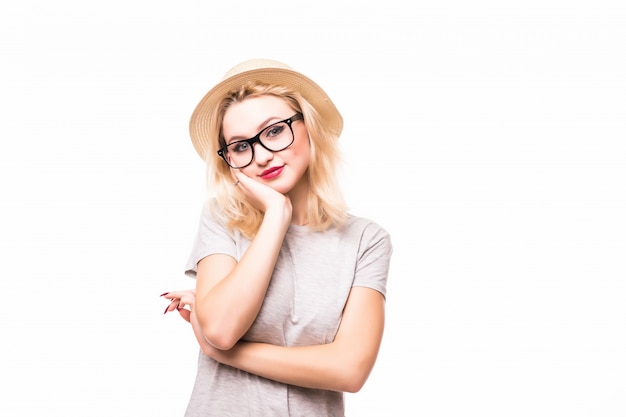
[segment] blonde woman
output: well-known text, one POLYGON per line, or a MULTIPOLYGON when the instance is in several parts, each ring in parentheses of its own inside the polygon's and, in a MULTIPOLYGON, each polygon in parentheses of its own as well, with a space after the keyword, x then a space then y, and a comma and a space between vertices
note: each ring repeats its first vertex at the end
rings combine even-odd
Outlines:
POLYGON ((279 61, 254 59, 237 65, 201 99, 190 120, 190 135, 196 151, 207 164, 208 197, 185 272, 195 280, 195 290, 169 292, 161 295, 170 301, 165 313, 176 310, 190 323, 200 347, 197 375, 185 416, 197 416, 344 416, 344 392, 357 392, 363 387, 376 361, 384 330, 386 286, 392 247, 388 233, 375 222, 348 213, 335 173, 340 161, 338 142, 343 126, 342 117, 329 97, 315 82, 279 61))

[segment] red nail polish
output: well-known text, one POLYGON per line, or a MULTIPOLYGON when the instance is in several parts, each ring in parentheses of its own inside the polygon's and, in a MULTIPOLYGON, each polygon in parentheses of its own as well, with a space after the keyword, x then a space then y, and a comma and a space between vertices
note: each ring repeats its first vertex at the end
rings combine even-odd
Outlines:
POLYGON ((170 293, 168 292, 166 292, 160 295, 160 297, 162 297, 170 293))
POLYGON ((168 312, 169 306, 165 309, 165 310, 163 314, 166 314, 168 312))

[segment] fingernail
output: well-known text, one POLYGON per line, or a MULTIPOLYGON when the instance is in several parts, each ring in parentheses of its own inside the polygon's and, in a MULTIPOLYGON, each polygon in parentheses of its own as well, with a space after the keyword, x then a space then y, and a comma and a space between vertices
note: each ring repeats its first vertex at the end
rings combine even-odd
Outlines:
POLYGON ((169 306, 165 309, 165 310, 163 314, 166 314, 168 312, 169 306))
POLYGON ((161 293, 160 297, 164 296, 170 293, 168 292, 166 292, 162 294, 161 293))

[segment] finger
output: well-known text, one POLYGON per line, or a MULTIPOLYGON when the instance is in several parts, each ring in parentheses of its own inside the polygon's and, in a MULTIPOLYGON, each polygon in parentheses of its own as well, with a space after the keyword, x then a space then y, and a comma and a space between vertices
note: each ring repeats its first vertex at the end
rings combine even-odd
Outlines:
POLYGON ((249 177, 248 177, 239 170, 236 170, 231 168, 231 172, 233 179, 233 186, 237 187, 238 186, 244 185, 249 179, 249 177))
POLYGON ((190 293, 195 295, 195 290, 179 290, 175 291, 172 291, 166 292, 160 295, 160 297, 162 297, 166 299, 171 300, 178 298, 179 299, 186 295, 190 293))
POLYGON ((180 301, 179 299, 174 299, 166 308, 164 312, 164 314, 173 311, 178 308, 180 301))
POLYGON ((191 311, 187 309, 181 308, 182 309, 178 309, 180 316, 188 322, 190 322, 190 319, 191 311))

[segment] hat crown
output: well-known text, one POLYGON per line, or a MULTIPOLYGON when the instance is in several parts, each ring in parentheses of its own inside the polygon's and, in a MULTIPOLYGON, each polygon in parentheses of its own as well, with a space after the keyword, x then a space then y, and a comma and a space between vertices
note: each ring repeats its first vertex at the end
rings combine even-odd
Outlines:
POLYGON ((282 62, 270 59, 252 59, 241 62, 232 68, 224 75, 223 80, 225 80, 238 74, 244 73, 248 71, 263 69, 273 68, 280 69, 292 70, 292 68, 282 62))
POLYGON ((233 90, 239 88, 248 81, 254 80, 283 86, 301 94, 319 114, 329 131, 339 136, 343 127, 343 119, 337 108, 322 88, 309 78, 303 74, 294 70, 282 62, 271 59, 249 59, 238 64, 230 69, 219 83, 209 90, 196 106, 189 123, 190 134, 194 147, 201 158, 206 159, 210 141, 216 139, 209 136, 216 122, 213 118, 215 108, 223 97, 231 94, 233 90))

